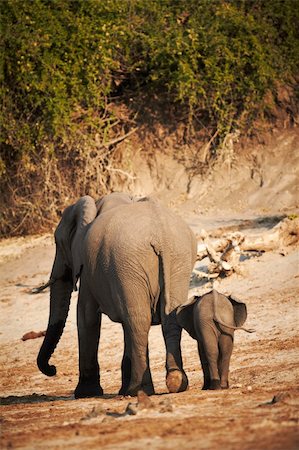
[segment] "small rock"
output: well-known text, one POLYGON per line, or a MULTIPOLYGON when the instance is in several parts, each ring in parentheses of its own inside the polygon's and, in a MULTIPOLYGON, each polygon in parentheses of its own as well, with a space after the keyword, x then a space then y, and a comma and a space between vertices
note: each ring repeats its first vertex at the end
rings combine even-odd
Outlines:
POLYGON ((288 402, 291 398, 292 397, 290 393, 286 392, 279 392, 278 394, 274 395, 273 400, 272 398, 271 404, 282 403, 288 403, 288 402))
POLYGON ((102 423, 107 423, 112 421, 113 420, 112 416, 107 416, 102 419, 102 423))
POLYGON ((137 394, 137 401, 138 399, 137 405, 140 410, 144 409, 148 409, 152 407, 153 405, 149 397, 144 391, 140 390, 137 394))
POLYGON ((160 413, 172 412, 173 411, 173 407, 169 399, 167 398, 166 398, 159 403, 160 407, 160 413))
POLYGON ((280 392, 273 396, 273 397, 271 401, 258 405, 261 407, 269 407, 275 405, 279 403, 290 405, 298 407, 299 405, 299 398, 297 393, 295 394, 291 392, 280 392))
POLYGON ((92 410, 83 417, 82 418, 81 420, 87 420, 98 417, 99 416, 103 414, 105 414, 105 410, 101 407, 93 407, 92 410))
POLYGON ((136 415, 138 412, 138 405, 135 403, 129 403, 126 408, 125 413, 125 414, 132 415, 136 415))

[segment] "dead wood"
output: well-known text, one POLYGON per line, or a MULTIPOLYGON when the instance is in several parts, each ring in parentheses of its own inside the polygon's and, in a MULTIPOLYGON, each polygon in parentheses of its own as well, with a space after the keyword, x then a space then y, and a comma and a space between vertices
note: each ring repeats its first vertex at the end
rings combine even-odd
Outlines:
POLYGON ((218 276, 221 274, 229 275, 233 272, 240 272, 240 254, 247 252, 258 252, 275 251, 283 247, 296 244, 299 240, 299 218, 290 219, 286 218, 280 222, 272 229, 259 234, 248 234, 247 236, 240 232, 231 233, 224 235, 220 238, 214 239, 209 236, 205 230, 202 230, 198 236, 199 241, 198 245, 197 260, 200 261, 208 257, 211 263, 208 267, 208 273, 195 269, 194 272, 196 276, 210 279, 218 276))
POLYGON ((34 339, 45 336, 46 332, 47 331, 34 332, 36 331, 31 331, 26 333, 22 336, 22 340, 25 341, 30 339, 34 339))

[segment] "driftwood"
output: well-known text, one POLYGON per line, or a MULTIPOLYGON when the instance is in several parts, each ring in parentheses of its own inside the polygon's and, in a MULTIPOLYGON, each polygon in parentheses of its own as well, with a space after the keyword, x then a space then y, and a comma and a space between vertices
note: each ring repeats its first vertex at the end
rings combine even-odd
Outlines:
POLYGON ((271 251, 280 249, 287 246, 297 244, 299 240, 299 217, 292 218, 294 219, 286 218, 281 221, 274 227, 270 230, 260 235, 247 236, 242 246, 242 250, 247 251, 271 251))
POLYGON ((47 331, 34 332, 36 331, 31 331, 26 333, 22 336, 22 340, 25 341, 30 339, 34 339, 45 336, 46 332, 47 331))
POLYGON ((208 273, 202 272, 195 269, 194 272, 197 276, 202 276, 209 279, 217 277, 222 273, 226 273, 227 274, 233 271, 239 260, 240 252, 240 244, 244 241, 245 237, 240 233, 236 233, 225 236, 223 238, 212 241, 203 229, 200 235, 202 241, 198 246, 197 260, 199 261, 207 257, 210 259, 211 263, 208 267, 208 273))
POLYGON ((271 229, 260 234, 250 234, 246 235, 240 232, 225 234, 220 238, 214 239, 208 236, 207 232, 203 229, 197 237, 199 241, 198 245, 197 260, 200 261, 208 256, 210 262, 208 269, 208 273, 194 269, 195 276, 211 279, 218 277, 220 274, 229 275, 233 272, 240 272, 240 255, 249 252, 256 252, 259 254, 262 252, 279 250, 287 246, 297 244, 299 240, 299 218, 290 219, 286 218, 271 229))

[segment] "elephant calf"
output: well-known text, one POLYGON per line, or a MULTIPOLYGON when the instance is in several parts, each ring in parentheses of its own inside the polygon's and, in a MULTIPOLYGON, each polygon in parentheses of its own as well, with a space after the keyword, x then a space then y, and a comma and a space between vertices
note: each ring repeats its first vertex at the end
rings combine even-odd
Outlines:
POLYGON ((225 389, 229 387, 228 378, 230 360, 233 348, 234 330, 239 329, 249 332, 255 331, 241 327, 247 318, 247 311, 246 304, 241 302, 230 296, 226 297, 215 290, 213 290, 201 297, 195 296, 190 302, 178 308, 177 313, 177 320, 181 327, 185 329, 198 343, 198 351, 203 371, 204 379, 203 389, 225 389))

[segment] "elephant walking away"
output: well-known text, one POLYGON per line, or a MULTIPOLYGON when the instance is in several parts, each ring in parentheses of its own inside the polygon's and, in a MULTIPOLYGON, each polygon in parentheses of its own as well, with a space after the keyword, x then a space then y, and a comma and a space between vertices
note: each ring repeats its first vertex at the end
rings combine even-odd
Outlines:
POLYGON ((213 289, 212 291, 200 297, 195 296, 189 303, 178 308, 177 313, 177 318, 178 322, 198 343, 198 351, 203 371, 204 379, 203 389, 225 389, 229 387, 228 377, 230 360, 233 348, 234 330, 241 329, 250 333, 255 330, 247 329, 242 327, 247 317, 247 311, 246 304, 237 300, 231 296, 227 297, 213 289))
POLYGON ((65 210, 55 232, 56 252, 50 279, 50 314, 46 334, 37 359, 38 368, 49 377, 56 374, 56 367, 48 363, 62 334, 68 313, 71 295, 80 277, 80 284, 77 309, 77 320, 79 347, 79 381, 75 391, 75 398, 98 396, 104 394, 100 382, 100 371, 98 361, 98 348, 102 313, 108 315, 111 320, 122 324, 124 335, 124 352, 121 366, 122 374, 121 394, 136 395, 139 389, 151 395, 154 389, 149 365, 148 344, 148 335, 151 324, 161 324, 166 347, 166 383, 171 393, 185 390, 189 384, 183 368, 180 344, 181 328, 176 321, 176 308, 187 300, 190 276, 196 259, 197 242, 193 232, 181 218, 157 202, 148 198, 136 201, 127 194, 115 193, 103 197, 97 204, 90 196, 81 197, 76 203, 65 210))

